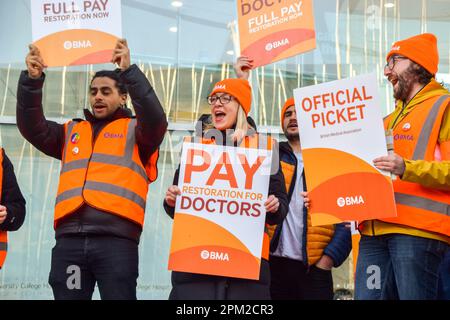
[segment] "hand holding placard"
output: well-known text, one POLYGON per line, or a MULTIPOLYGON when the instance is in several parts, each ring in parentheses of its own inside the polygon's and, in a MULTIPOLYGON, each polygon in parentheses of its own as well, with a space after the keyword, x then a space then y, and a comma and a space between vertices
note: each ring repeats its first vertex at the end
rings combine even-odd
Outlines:
POLYGON ((238 78, 248 80, 250 75, 250 71, 253 67, 253 59, 250 58, 246 56, 241 56, 239 57, 238 57, 236 62, 234 66, 235 71, 238 78))
POLYGON ((178 186, 174 185, 173 185, 169 187, 166 193, 165 200, 167 204, 171 207, 175 207, 176 199, 177 196, 182 194, 178 186))
POLYGON ((4 223, 3 222, 6 220, 7 214, 7 208, 5 206, 1 205, 0 206, 0 225, 4 223))
POLYGON ((29 52, 26 57, 26 61, 25 61, 27 66, 29 77, 33 79, 37 79, 41 77, 44 69, 48 67, 47 66, 43 60, 41 54, 39 50, 35 45, 31 44, 29 46, 29 52))
POLYGON ((122 71, 127 70, 131 63, 130 60, 130 52, 127 43, 126 39, 119 39, 117 42, 113 52, 112 60, 111 61, 112 63, 116 63, 122 71))
POLYGON ((380 157, 373 160, 374 165, 377 169, 387 171, 401 177, 403 174, 405 170, 405 163, 403 158, 397 154, 396 153, 392 153, 387 156, 380 157))
POLYGON ((278 198, 273 195, 269 195, 269 196, 264 204, 265 206, 266 211, 272 213, 276 213, 278 210, 279 206, 279 202, 278 198))
POLYGON ((303 197, 304 205, 307 209, 309 209, 311 205, 311 201, 309 197, 308 196, 308 192, 301 192, 301 196, 303 197))

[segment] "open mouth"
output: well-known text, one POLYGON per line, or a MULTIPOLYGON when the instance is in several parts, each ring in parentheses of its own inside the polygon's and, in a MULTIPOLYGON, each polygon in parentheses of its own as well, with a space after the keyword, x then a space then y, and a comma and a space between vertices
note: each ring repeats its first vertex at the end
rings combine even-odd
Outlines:
POLYGON ((392 77, 392 78, 387 79, 391 82, 392 86, 396 87, 395 86, 398 82, 398 78, 396 78, 392 77))
POLYGON ((102 104, 96 104, 93 107, 95 112, 96 111, 101 111, 107 108, 107 106, 102 104))
POLYGON ((297 122, 293 122, 288 124, 288 128, 298 128, 298 126, 297 122))
POLYGON ((214 114, 215 120, 218 121, 222 121, 226 115, 224 112, 220 111, 215 111, 214 114))

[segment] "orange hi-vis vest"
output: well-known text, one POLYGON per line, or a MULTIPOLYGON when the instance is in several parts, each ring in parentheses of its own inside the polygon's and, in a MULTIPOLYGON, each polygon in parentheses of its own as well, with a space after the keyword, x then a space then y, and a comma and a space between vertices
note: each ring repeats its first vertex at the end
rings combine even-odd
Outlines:
MULTIPOLYGON (((3 265, 6 258, 7 252, 7 245, 8 247, 7 240, 7 232, 5 231, 0 231, 0 269, 1 269, 3 265)), ((2 196, 2 192, 3 172, 3 150, 4 149, 0 148, 0 204, 1 202, 2 196)))
MULTIPOLYGON (((263 149, 272 150, 273 140, 269 137, 266 138, 268 139, 264 139, 265 136, 256 133, 250 136, 246 136, 240 143, 239 147, 244 148, 263 149)), ((263 259, 269 260, 270 240, 268 232, 268 226, 266 223, 265 227, 263 239, 262 253, 261 255, 263 259)), ((208 144, 215 144, 215 140, 211 139, 201 138, 196 137, 193 142, 197 143, 208 144)), ((186 142, 192 142, 192 137, 187 137, 183 140, 186 142)))
POLYGON ((92 125, 87 121, 71 121, 65 124, 65 139, 59 183, 55 207, 55 227, 60 219, 74 212, 84 204, 123 217, 143 226, 148 184, 157 179, 157 171, 158 149, 153 153, 146 164, 142 164, 135 138, 136 119, 126 118, 113 121, 106 125, 98 134, 94 141, 92 125))
MULTIPOLYGON (((396 179, 393 183, 398 217, 381 219, 386 222, 404 225, 428 231, 450 236, 450 196, 449 191, 427 188, 417 183, 413 183, 396 179)), ((435 161, 435 150, 439 148, 438 137, 445 111, 450 102, 450 95, 445 95, 430 99, 418 105, 393 127, 394 143, 394 151, 405 159, 435 161)), ((384 122, 386 129, 390 128, 393 115, 389 115, 384 122)))

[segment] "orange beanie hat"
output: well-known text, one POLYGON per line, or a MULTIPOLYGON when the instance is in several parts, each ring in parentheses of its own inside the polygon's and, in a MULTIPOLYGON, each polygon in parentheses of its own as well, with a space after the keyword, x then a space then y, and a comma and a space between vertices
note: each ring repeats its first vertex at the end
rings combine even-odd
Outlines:
POLYGON ((280 115, 281 123, 282 128, 283 126, 284 118, 286 110, 291 106, 295 105, 295 101, 293 97, 289 97, 291 98, 287 99, 281 111, 281 117, 280 115))
POLYGON ((225 79, 216 83, 210 95, 211 96, 217 93, 227 93, 231 95, 238 100, 244 111, 247 116, 251 109, 252 95, 251 88, 249 83, 246 79, 228 78, 230 79, 225 79))
POLYGON ((391 49, 386 58, 387 62, 393 54, 398 54, 404 56, 418 64, 434 75, 437 73, 438 69, 439 57, 437 45, 437 38, 433 34, 427 33, 422 34, 418 35, 402 40, 398 41, 393 44, 391 49))

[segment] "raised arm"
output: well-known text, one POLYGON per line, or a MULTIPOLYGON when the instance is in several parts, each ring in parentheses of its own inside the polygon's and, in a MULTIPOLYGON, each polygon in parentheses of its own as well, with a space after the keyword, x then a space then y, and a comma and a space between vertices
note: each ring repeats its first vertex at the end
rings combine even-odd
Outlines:
POLYGON ((117 42, 112 61, 118 64, 122 71, 121 76, 127 86, 137 118, 136 139, 139 149, 141 159, 148 159, 153 152, 157 149, 163 140, 167 127, 166 115, 154 90, 146 77, 142 72, 135 64, 130 65, 130 51, 125 39, 122 39, 117 42))
POLYGON ((16 116, 18 129, 26 140, 38 149, 48 155, 61 160, 64 138, 64 126, 55 122, 46 120, 43 110, 42 101, 42 90, 45 78, 43 71, 46 66, 43 61, 38 48, 30 44, 30 50, 26 58, 27 70, 21 73, 18 84, 17 95, 16 116))

